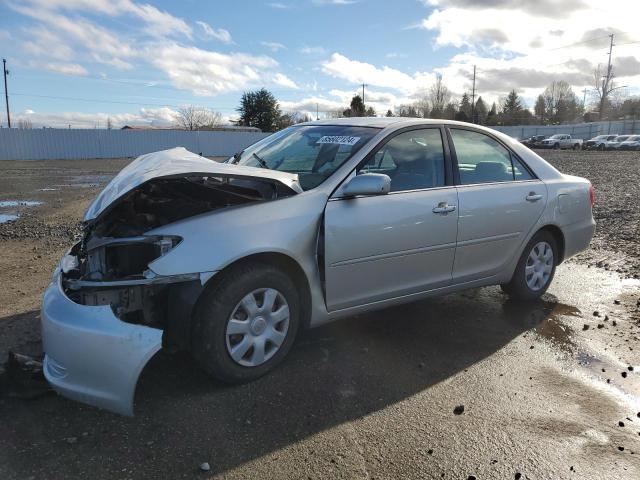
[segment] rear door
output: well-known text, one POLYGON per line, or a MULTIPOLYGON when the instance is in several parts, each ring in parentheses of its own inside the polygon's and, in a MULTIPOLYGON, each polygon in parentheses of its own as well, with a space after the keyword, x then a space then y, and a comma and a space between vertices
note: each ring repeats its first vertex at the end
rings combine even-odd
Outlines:
POLYGON ((384 195, 342 198, 338 195, 327 203, 325 214, 325 263, 327 308, 331 311, 416 293, 450 284, 454 257, 457 227, 457 191, 453 185, 450 163, 445 162, 446 154, 442 139, 443 128, 414 128, 394 135, 372 152, 355 173, 385 173, 391 177, 391 193, 384 195))
POLYGON ((453 283, 459 283, 492 276, 500 272, 519 251, 524 240, 543 212, 547 199, 546 187, 513 152, 495 138, 483 132, 461 128, 450 128, 449 132, 452 146, 452 156, 457 174, 459 213, 456 254, 453 270, 453 283))

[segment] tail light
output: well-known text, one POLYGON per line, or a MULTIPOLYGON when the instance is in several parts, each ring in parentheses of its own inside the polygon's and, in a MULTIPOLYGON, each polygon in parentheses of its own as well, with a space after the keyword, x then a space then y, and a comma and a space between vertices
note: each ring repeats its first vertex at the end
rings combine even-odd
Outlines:
POLYGON ((589 187, 589 197, 592 208, 593 207, 595 203, 596 199, 595 195, 595 191, 593 186, 590 182, 589 187))

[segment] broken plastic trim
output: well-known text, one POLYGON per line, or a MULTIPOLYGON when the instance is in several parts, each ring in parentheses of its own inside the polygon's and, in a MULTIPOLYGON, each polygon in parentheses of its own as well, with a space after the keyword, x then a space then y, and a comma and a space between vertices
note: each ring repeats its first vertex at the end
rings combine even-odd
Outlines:
POLYGON ((78 280, 68 279, 64 279, 64 285, 72 290, 78 290, 84 288, 107 288, 133 286, 154 285, 176 283, 201 279, 199 273, 173 275, 171 276, 158 276, 154 273, 148 270, 147 278, 109 281, 78 280))

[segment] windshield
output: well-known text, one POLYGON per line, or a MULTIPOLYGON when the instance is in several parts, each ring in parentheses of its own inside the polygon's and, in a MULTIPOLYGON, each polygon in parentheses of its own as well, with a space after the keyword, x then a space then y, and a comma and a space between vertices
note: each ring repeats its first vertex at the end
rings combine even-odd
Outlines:
POLYGON ((605 135, 600 135, 595 137, 591 140, 599 140, 607 138, 607 136, 605 135))
POLYGON ((318 186, 373 137, 379 132, 380 128, 348 126, 337 126, 323 125, 321 126, 295 126, 276 133, 254 144, 228 160, 227 162, 241 165, 264 168, 298 174, 300 186, 305 190, 318 186))
POLYGON ((620 142, 625 141, 629 138, 628 134, 627 136, 620 136, 616 137, 614 141, 616 142, 620 142))
POLYGON ((627 141, 639 141, 640 139, 640 135, 633 135, 628 138, 627 141))
POLYGON ((550 139, 559 139, 565 136, 561 134, 557 134, 552 136, 551 135, 550 139))

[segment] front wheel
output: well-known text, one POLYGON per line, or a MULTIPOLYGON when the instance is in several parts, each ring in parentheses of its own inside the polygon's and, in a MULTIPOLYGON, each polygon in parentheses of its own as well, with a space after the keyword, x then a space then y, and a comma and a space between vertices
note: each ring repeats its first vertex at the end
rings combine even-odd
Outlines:
POLYGON ((554 144, 553 148, 556 150, 559 150, 560 149, 560 145, 561 144, 558 143, 554 144))
POLYGON ((270 265, 258 263, 241 265, 221 274, 205 291, 198 301, 193 319, 192 338, 192 354, 197 363, 207 372, 216 378, 228 383, 244 383, 261 377, 280 363, 292 347, 300 322, 300 299, 294 283, 286 273, 270 265))
POLYGON ((558 256, 555 238, 548 231, 540 231, 534 235, 525 248, 520 258, 512 279, 509 283, 501 285, 503 291, 513 297, 522 300, 533 300, 538 298, 546 292, 553 279, 558 256))

